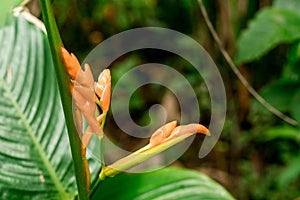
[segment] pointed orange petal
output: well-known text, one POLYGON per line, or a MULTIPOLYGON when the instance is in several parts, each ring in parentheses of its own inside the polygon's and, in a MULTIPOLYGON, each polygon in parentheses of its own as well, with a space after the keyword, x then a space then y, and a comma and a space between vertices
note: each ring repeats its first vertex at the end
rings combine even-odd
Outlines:
POLYGON ((73 94, 72 96, 75 104, 78 109, 82 112, 82 104, 83 106, 86 102, 86 100, 81 94, 78 90, 79 89, 74 89, 76 88, 75 86, 73 90, 73 94))
POLYGON ((87 112, 82 112, 82 113, 84 116, 88 124, 91 128, 91 131, 95 133, 99 136, 102 136, 103 135, 103 131, 99 124, 98 123, 96 118, 94 114, 95 113, 87 112))
POLYGON ((98 81, 97 81, 95 90, 97 95, 98 95, 99 98, 102 98, 103 97, 103 93, 106 86, 111 84, 111 79, 110 70, 108 69, 104 69, 106 70, 103 70, 100 74, 98 78, 98 81))
POLYGON ((80 65, 78 60, 74 54, 69 54, 69 53, 63 46, 61 49, 61 54, 63 62, 66 68, 66 70, 68 74, 71 78, 71 79, 75 80, 77 74, 80 69, 80 65))
POLYGON ((89 64, 85 64, 84 67, 84 71, 86 75, 87 86, 91 88, 95 87, 94 86, 94 80, 92 72, 90 68, 89 64))
POLYGON ((105 69, 99 76, 98 78, 98 82, 95 85, 95 91, 97 95, 100 99, 101 105, 101 107, 104 113, 105 113, 108 111, 110 103, 111 91, 111 78, 110 71, 109 69, 105 69))
POLYGON ((87 101, 76 88, 75 90, 74 88, 73 97, 76 106, 80 111, 82 113, 88 124, 91 128, 92 132, 96 133, 99 136, 103 135, 103 132, 100 126, 97 121, 95 114, 96 106, 93 101, 91 102, 87 101))
POLYGON ((108 84, 105 88, 103 94, 102 99, 100 100, 103 112, 106 113, 108 112, 110 104, 111 87, 111 84, 108 84))
POLYGON ((200 133, 205 134, 209 136, 211 135, 209 130, 204 126, 200 124, 198 124, 197 133, 200 133))
POLYGON ((82 142, 85 148, 86 147, 87 147, 91 140, 93 132, 92 134, 92 132, 90 127, 88 127, 82 137, 82 142))
POLYGON ((154 132, 150 139, 150 143, 151 147, 155 146, 162 143, 163 142, 165 138, 169 137, 169 136, 172 132, 176 126, 177 125, 177 121, 173 121, 171 122, 170 122, 161 127, 154 132))
MULTIPOLYGON (((93 134, 92 130, 90 126, 89 125, 82 136, 82 142, 85 148, 86 147, 87 147, 90 142, 91 138, 92 138, 92 134, 93 134)), ((103 119, 103 114, 102 114, 97 117, 97 121, 100 125, 103 119)))
POLYGON ((175 128, 168 138, 165 139, 167 140, 178 137, 179 136, 187 134, 200 133, 207 134, 205 135, 210 135, 210 133, 208 129, 204 126, 200 124, 192 123, 193 124, 183 125, 179 126, 175 128))
POLYGON ((78 66, 78 68, 80 68, 80 64, 76 56, 72 53, 69 55, 71 55, 72 61, 74 66, 78 66))
POLYGON ((102 71, 98 77, 98 81, 97 82, 101 85, 105 85, 111 81, 111 79, 110 70, 108 69, 106 69, 102 71))
POLYGON ((94 87, 94 81, 92 73, 90 68, 88 64, 85 64, 84 66, 84 70, 80 69, 77 74, 75 81, 76 79, 76 81, 79 85, 93 89, 94 87))
POLYGON ((94 95, 93 91, 89 88, 80 86, 81 85, 76 84, 74 87, 74 91, 75 90, 88 102, 92 105, 96 105, 94 103, 94 95))

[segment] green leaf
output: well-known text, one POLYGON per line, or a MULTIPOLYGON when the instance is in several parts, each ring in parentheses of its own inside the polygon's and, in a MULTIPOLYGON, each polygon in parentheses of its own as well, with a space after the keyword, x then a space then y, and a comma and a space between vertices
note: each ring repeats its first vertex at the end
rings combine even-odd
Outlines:
POLYGON ((20 16, 16 18, 12 17, 9 25, 0 30, 0 132, 0 191, 1 189, 0 199, 69 199, 75 196, 76 189, 74 175, 74 171, 69 146, 64 118, 62 111, 52 60, 49 47, 46 36, 42 31, 35 26, 20 16))
POLYGON ((297 13, 300 13, 300 1, 298 0, 275 0, 273 4, 273 8, 274 7, 281 10, 288 10, 293 11, 297 13))
POLYGON ((299 68, 300 60, 300 41, 296 42, 289 48, 287 59, 287 62, 285 66, 283 68, 282 75, 282 79, 290 80, 296 82, 300 82, 300 66, 299 68))
POLYGON ((287 139, 300 142, 300 139, 299 130, 293 127, 289 126, 276 126, 278 127, 273 127, 267 130, 263 133, 263 137, 261 137, 261 140, 265 142, 267 142, 275 139, 279 139, 283 140, 287 139))
POLYGON ((292 42, 300 38, 300 14, 296 12, 284 9, 282 10, 274 8, 268 8, 259 12, 253 21, 251 21, 248 28, 244 31, 242 33, 237 42, 238 53, 235 60, 238 64, 252 61, 258 59, 264 55, 273 48, 279 44, 292 42))
POLYGON ((270 104, 274 106, 278 109, 283 112, 287 112, 290 111, 291 103, 293 96, 295 93, 299 85, 299 83, 289 81, 281 80, 264 87, 260 93, 270 104))
POLYGON ((225 200, 234 199, 224 188, 206 176, 198 172, 184 169, 174 168, 165 168, 157 171, 140 174, 122 174, 110 179, 106 179, 100 186, 92 199, 104 199, 125 200, 133 199, 138 200, 172 200, 176 199, 181 200, 181 199, 188 200, 193 199, 197 200, 202 199, 208 199, 225 200))
POLYGON ((293 181, 297 180, 300 174, 300 169, 299 165, 300 161, 300 155, 296 156, 298 157, 293 157, 287 164, 287 165, 280 173, 278 177, 278 184, 280 188, 286 188, 288 184, 289 186, 293 181))
POLYGON ((295 118, 298 122, 299 124, 300 122, 300 89, 299 86, 297 91, 293 97, 293 98, 290 104, 291 105, 290 107, 291 113, 294 119, 295 118))
POLYGON ((23 1, 21 0, 1 0, 0 13, 0 27, 2 27, 4 25, 8 15, 9 16, 10 16, 14 7, 18 5, 23 1))

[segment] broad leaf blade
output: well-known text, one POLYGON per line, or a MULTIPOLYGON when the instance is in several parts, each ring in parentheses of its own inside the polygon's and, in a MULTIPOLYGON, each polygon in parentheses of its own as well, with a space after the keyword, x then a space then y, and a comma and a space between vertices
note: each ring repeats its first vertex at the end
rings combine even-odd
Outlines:
POLYGON ((56 83, 55 75, 49 47, 44 33, 21 17, 12 19, 9 25, 0 30, 0 146, 0 186, 1 192, 0 199, 68 199, 74 195, 75 191, 75 184, 74 173, 65 124, 56 83))
POLYGON ((292 42, 300 38, 300 14, 289 10, 281 10, 273 8, 268 8, 259 12, 253 21, 251 21, 248 28, 243 32, 238 40, 237 47, 238 45, 238 53, 236 57, 236 63, 243 63, 252 61, 259 58, 264 55, 273 48, 279 44, 287 42, 292 42))
POLYGON ((203 174, 193 171, 184 169, 172 168, 166 168, 164 169, 152 172, 140 174, 125 174, 117 175, 116 177, 107 179, 102 183, 95 194, 92 199, 110 199, 113 197, 114 200, 127 200, 131 199, 140 200, 170 200, 176 199, 180 200, 182 199, 186 200, 193 199, 198 200, 203 199, 230 200, 234 198, 221 186, 203 174))

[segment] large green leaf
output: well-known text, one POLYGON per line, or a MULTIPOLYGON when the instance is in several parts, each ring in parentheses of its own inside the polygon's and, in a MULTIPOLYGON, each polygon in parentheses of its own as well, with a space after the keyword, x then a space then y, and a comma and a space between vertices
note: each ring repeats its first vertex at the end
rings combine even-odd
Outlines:
POLYGON ((75 194, 75 182, 73 166, 69 146, 66 129, 56 82, 55 74, 50 52, 46 37, 44 33, 34 25, 28 22, 20 16, 20 17, 10 19, 10 24, 4 27, 0 31, 0 164, 0 199, 71 199, 75 194))
POLYGON ((290 111, 292 99, 298 88, 299 84, 298 82, 293 82, 284 80, 280 80, 273 83, 271 84, 262 89, 260 93, 266 100, 281 111, 286 112, 290 111))
POLYGON ((104 199, 125 200, 175 200, 189 200, 193 199, 196 200, 203 199, 228 200, 234 199, 224 188, 206 176, 198 172, 184 169, 174 168, 165 168, 157 171, 140 174, 125 174, 117 175, 116 177, 107 179, 102 183, 95 194, 92 199, 104 199))
POLYGON ((291 10, 283 9, 272 8, 268 8, 259 12, 253 21, 251 21, 248 28, 243 32, 238 40, 237 46, 238 48, 238 53, 236 57, 236 63, 243 63, 247 62, 252 61, 259 58, 276 46, 281 43, 292 42, 300 38, 300 13, 291 10))
POLYGON ((5 23, 6 20, 9 15, 11 15, 12 12, 14 7, 21 3, 23 1, 21 0, 1 0, 0 13, 0 27, 2 27, 5 23))

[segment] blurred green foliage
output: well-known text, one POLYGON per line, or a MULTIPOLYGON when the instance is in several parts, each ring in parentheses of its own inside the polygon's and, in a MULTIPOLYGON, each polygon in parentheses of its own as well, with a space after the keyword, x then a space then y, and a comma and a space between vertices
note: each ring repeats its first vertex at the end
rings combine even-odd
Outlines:
MULTIPOLYGON (((111 36, 122 31, 138 27, 151 26, 165 27, 177 30, 190 36, 201 43, 213 58, 222 74, 227 91, 228 105, 228 111, 227 118, 223 133, 217 145, 207 158, 201 160, 197 157, 199 147, 203 138, 198 136, 193 145, 179 160, 180 165, 201 170, 211 169, 206 172, 227 187, 238 199, 292 199, 300 196, 300 167, 298 166, 300 153, 299 127, 292 127, 275 117, 267 110, 249 95, 248 91, 243 87, 234 75, 220 54, 206 27, 196 0, 181 1, 177 0, 84 0, 80 1, 60 0, 53 0, 53 6, 63 40, 67 48, 79 56, 82 61, 90 50, 102 41, 111 36)), ((204 1, 211 19, 225 47, 239 65, 239 68, 253 87, 258 90, 263 97, 278 109, 300 122, 300 42, 300 6, 298 0, 240 0, 212 1, 204 1)), ((193 86, 198 96, 201 110, 201 123, 208 124, 210 119, 210 99, 206 88, 201 78, 187 62, 167 52, 150 50, 132 52, 121 57, 112 64, 113 85, 123 73, 137 65, 150 62, 156 62, 168 65, 173 67, 186 76, 193 86)), ((161 102, 167 89, 160 87, 144 87, 135 92, 131 100, 130 111, 137 123, 148 124, 148 108, 155 103, 161 102)), ((122 136, 122 141, 128 144, 130 139, 126 140, 122 136)), ((129 144, 135 145, 139 146, 139 142, 129 144)))
MULTIPOLYGON (((297 30, 300 26, 299 20, 297 20, 300 16, 299 1, 295 0, 275 0, 272 6, 259 10, 254 18, 250 23, 248 28, 243 31, 238 40, 238 50, 236 61, 245 65, 250 65, 254 70, 261 66, 267 70, 264 76, 273 78, 262 85, 261 94, 265 99, 281 111, 292 117, 300 123, 299 112, 300 93, 299 64, 300 59, 299 48, 300 30, 297 30), (276 66, 276 60, 280 59, 280 65, 276 66), (275 65, 279 70, 274 69, 275 65), (255 65, 259 62, 259 66, 255 65)), ((250 108, 250 114, 248 120, 254 125, 249 132, 256 136, 251 138, 253 146, 250 154, 253 156, 252 165, 254 160, 258 166, 254 167, 260 170, 254 171, 256 174, 244 179, 245 183, 244 190, 252 190, 251 197, 255 199, 264 199, 267 197, 271 199, 290 199, 295 198, 300 195, 299 188, 300 169, 299 165, 299 161, 300 136, 299 127, 291 127, 276 119, 268 113, 254 100, 250 108), (247 189, 248 184, 252 186, 247 189)), ((250 165, 250 161, 244 159, 244 171, 247 173, 253 173, 253 169, 250 165)))

